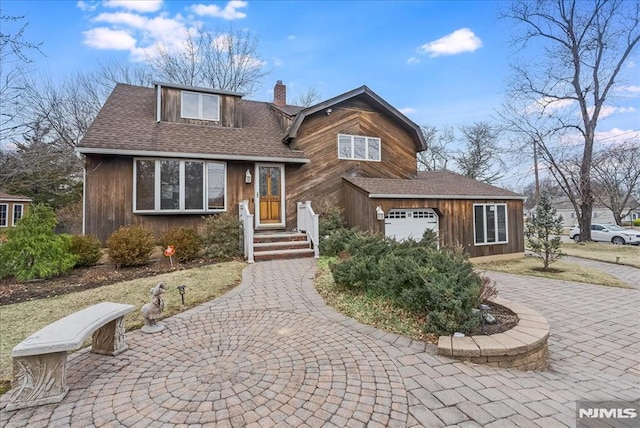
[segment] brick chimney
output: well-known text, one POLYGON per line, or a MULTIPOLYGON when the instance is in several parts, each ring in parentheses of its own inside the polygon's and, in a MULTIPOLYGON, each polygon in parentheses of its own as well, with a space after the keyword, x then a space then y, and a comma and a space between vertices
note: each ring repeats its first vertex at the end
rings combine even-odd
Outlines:
POLYGON ((278 80, 275 85, 274 90, 274 104, 278 106, 286 106, 287 102, 286 101, 286 87, 282 82, 281 80, 278 80))

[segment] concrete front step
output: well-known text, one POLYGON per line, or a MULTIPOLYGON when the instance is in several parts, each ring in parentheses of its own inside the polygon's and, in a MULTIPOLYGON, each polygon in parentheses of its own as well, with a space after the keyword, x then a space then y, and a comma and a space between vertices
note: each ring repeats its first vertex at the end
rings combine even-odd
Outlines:
POLYGON ((255 262, 260 261, 300 258, 310 257, 314 257, 314 250, 310 248, 305 248, 303 249, 286 249, 282 250, 260 251, 254 251, 254 258, 255 262))

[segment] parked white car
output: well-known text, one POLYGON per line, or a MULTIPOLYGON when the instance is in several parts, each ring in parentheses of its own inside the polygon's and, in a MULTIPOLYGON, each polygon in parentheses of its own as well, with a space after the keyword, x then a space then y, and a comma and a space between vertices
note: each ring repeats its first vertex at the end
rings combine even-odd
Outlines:
MULTIPOLYGON (((626 229, 617 225, 609 224, 599 224, 591 223, 591 238, 593 241, 608 242, 619 245, 629 244, 634 245, 640 245, 640 232, 638 231, 626 229)), ((579 226, 576 225, 569 229, 569 237, 578 243, 580 232, 579 226)))

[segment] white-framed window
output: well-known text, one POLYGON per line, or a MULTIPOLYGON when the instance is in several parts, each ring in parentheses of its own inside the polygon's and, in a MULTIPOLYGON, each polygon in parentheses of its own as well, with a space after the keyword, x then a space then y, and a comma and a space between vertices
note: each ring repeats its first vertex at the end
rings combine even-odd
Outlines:
POLYGON ((226 162, 212 162, 197 160, 136 158, 134 162, 134 213, 172 213, 217 212, 226 211, 226 162))
POLYGON ((181 118, 187 118, 209 120, 216 121, 220 121, 220 96, 213 94, 207 94, 194 92, 182 91, 181 94, 181 118))
POLYGON ((0 227, 8 227, 8 204, 4 203, 0 203, 0 227))
POLYGON ((338 134, 338 158, 348 160, 381 161, 381 138, 342 134, 338 134))
POLYGON ((500 243, 508 243, 507 211, 506 204, 473 204, 474 216, 474 227, 475 245, 486 245, 500 243))
POLYGON ((14 204, 13 207, 12 225, 15 226, 19 220, 23 217, 24 212, 24 208, 23 204, 14 204))

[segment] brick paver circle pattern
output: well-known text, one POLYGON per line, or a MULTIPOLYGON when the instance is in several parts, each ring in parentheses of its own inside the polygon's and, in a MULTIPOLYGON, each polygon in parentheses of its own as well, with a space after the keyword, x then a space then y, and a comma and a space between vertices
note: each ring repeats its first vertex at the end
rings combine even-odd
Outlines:
POLYGON ((6 412, 7 394, 0 399, 0 426, 15 427, 161 426, 314 427, 437 427, 449 426, 486 427, 514 426, 527 427, 575 426, 575 401, 581 399, 604 400, 636 400, 640 393, 640 293, 636 290, 620 289, 494 273, 488 275, 498 282, 501 296, 540 311, 548 320, 552 331, 549 340, 551 370, 541 373, 486 367, 438 356, 434 346, 368 327, 340 314, 326 305, 313 287, 315 261, 306 259, 257 263, 245 268, 242 284, 224 296, 165 320, 166 329, 157 335, 133 331, 126 333, 130 349, 116 357, 92 354, 85 349, 70 356, 67 382, 72 389, 61 403, 6 412))

